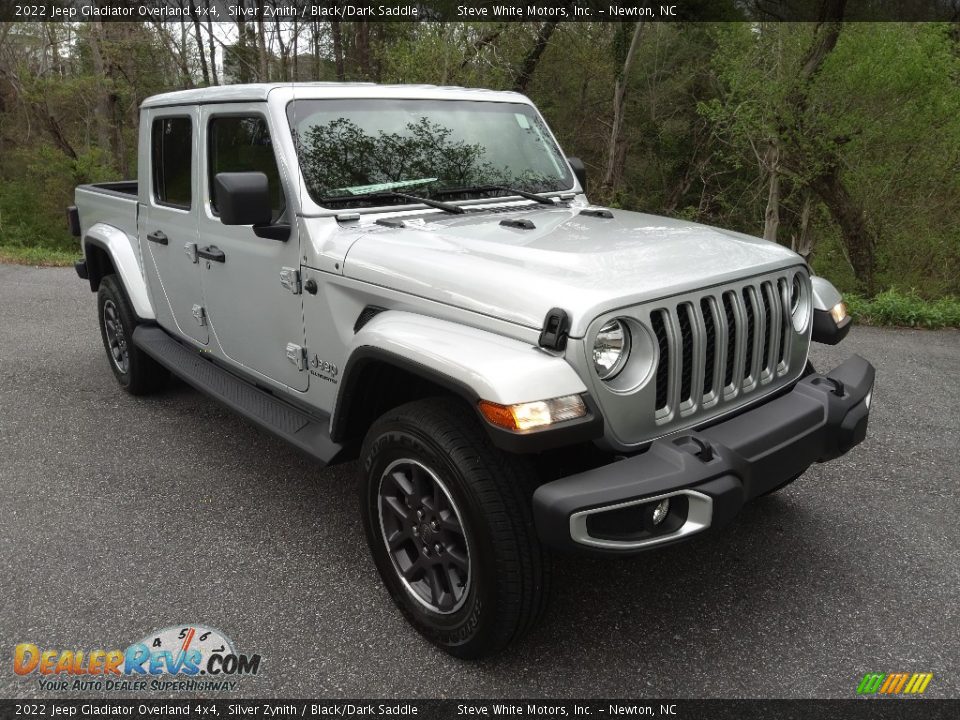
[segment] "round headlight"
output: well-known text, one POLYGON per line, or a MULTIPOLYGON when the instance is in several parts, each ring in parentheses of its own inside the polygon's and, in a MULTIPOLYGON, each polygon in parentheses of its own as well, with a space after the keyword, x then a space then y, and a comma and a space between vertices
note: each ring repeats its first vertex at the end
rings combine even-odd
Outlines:
POLYGON ((611 380, 623 369, 630 351, 630 332, 625 323, 617 319, 613 319, 603 325, 597 335, 593 349, 593 359, 596 372, 601 380, 611 380))

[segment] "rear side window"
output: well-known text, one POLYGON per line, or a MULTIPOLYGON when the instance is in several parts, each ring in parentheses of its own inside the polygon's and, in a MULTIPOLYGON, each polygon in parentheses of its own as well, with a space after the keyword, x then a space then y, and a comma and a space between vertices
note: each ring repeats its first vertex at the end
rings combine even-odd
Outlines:
POLYGON ((285 201, 269 129, 264 119, 259 116, 223 116, 211 118, 208 131, 210 201, 213 211, 217 212, 214 194, 214 177, 221 172, 262 172, 267 176, 272 198, 272 221, 277 221, 284 212, 285 201))
POLYGON ((155 118, 152 127, 152 173, 154 198, 157 203, 190 210, 192 194, 192 119, 185 117, 155 118))

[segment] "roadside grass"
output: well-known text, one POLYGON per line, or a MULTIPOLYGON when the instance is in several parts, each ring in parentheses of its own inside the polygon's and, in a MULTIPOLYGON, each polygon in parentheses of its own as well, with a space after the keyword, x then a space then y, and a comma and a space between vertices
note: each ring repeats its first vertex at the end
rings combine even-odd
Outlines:
POLYGON ((934 301, 925 300, 917 295, 915 291, 905 292, 894 289, 890 289, 871 298, 867 298, 855 294, 845 295, 844 300, 856 322, 869 325, 909 327, 933 329, 948 327, 960 328, 960 298, 953 296, 947 296, 934 301))
POLYGON ((61 267, 72 266, 75 261, 80 258, 80 251, 71 251, 42 247, 31 247, 16 245, 6 245, 0 244, 0 262, 4 263, 37 266, 42 267, 61 267))

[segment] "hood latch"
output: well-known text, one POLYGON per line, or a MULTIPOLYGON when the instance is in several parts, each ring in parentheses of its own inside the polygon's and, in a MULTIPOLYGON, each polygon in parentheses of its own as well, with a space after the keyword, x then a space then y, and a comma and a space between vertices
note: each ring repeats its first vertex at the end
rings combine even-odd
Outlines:
POLYGON ((565 349, 570 327, 570 318, 567 312, 560 308, 553 308, 547 313, 538 343, 541 348, 561 351, 565 349))

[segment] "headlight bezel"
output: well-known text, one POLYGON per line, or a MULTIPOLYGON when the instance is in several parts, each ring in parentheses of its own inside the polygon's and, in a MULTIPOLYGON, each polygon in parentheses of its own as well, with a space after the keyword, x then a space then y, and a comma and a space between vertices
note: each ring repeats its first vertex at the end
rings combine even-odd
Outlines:
POLYGON ((654 369, 659 356, 658 345, 650 328, 639 319, 631 315, 621 314, 608 314, 595 320, 584 342, 586 364, 585 369, 597 385, 598 389, 619 395, 630 394, 647 383, 654 375, 654 369), (600 330, 611 324, 615 319, 627 328, 629 335, 629 345, 628 352, 622 355, 618 367, 605 378, 597 369, 593 361, 593 349, 600 330))

